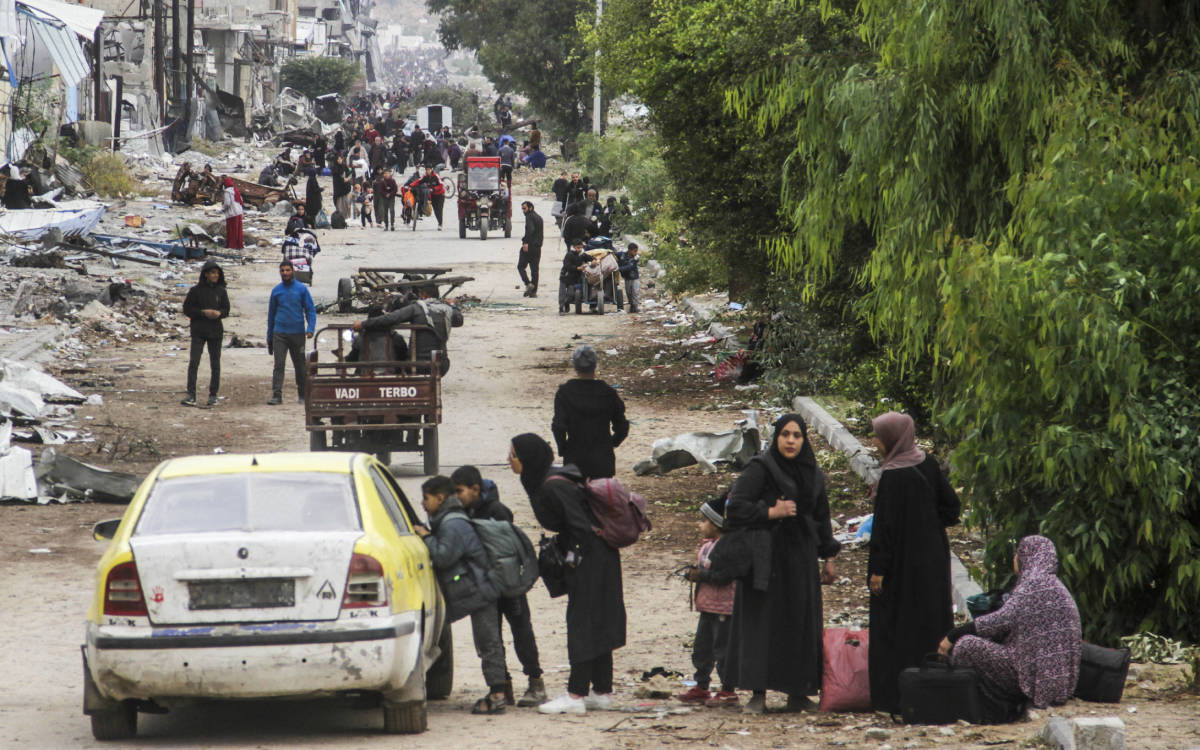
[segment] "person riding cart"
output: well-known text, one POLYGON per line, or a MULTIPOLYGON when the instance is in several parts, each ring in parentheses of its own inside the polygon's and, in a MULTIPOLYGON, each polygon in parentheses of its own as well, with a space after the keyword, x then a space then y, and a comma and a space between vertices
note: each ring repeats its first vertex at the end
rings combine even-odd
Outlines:
POLYGON ((417 300, 401 306, 385 314, 353 323, 353 331, 368 331, 387 330, 392 326, 404 323, 425 326, 433 330, 418 330, 414 336, 415 360, 432 361, 432 352, 440 351, 440 374, 444 377, 450 366, 447 344, 451 328, 463 326, 462 312, 455 306, 437 298, 437 286, 424 286, 419 289, 417 300))

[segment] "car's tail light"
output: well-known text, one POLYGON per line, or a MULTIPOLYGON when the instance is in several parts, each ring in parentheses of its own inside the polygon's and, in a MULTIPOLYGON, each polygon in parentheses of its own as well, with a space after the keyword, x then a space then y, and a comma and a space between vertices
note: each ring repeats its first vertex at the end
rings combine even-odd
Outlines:
POLYGON ((383 568, 380 562, 371 556, 355 553, 351 559, 346 587, 342 605, 345 608, 386 606, 388 602, 383 568))
POLYGON ((134 616, 144 616, 148 614, 140 583, 136 565, 132 560, 115 566, 109 571, 105 586, 103 611, 105 615, 134 616))

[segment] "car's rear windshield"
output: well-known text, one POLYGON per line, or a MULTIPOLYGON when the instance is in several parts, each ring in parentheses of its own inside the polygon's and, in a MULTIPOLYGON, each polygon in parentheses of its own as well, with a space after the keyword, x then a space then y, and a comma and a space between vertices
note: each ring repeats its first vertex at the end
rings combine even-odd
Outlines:
POLYGON ((279 472, 212 475, 166 479, 156 483, 147 501, 135 530, 134 535, 234 531, 328 531, 361 530, 361 523, 354 500, 351 478, 347 475, 328 473, 287 473, 279 472))

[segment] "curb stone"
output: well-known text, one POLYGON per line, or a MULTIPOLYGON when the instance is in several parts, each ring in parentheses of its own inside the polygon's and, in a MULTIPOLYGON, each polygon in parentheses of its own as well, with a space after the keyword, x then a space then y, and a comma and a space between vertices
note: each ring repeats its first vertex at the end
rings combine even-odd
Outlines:
MULTIPOLYGON (((838 421, 810 397, 795 397, 792 403, 794 411, 804 417, 831 446, 845 454, 854 472, 867 484, 874 484, 880 476, 879 462, 867 451, 865 446, 838 421)), ((956 612, 968 614, 966 602, 969 597, 982 593, 982 589, 970 576, 966 568, 958 557, 952 551, 950 557, 952 596, 956 612)))

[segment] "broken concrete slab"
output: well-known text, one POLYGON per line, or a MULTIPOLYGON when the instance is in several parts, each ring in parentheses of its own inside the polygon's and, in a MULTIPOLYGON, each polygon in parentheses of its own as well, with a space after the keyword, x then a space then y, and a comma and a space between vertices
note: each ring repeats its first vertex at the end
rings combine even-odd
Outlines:
POLYGON ((126 503, 132 498, 141 481, 139 477, 129 473, 113 471, 82 462, 67 456, 56 453, 53 448, 47 448, 40 457, 37 468, 38 481, 60 485, 83 493, 91 497, 94 501, 126 503))
POLYGON ((1051 747, 1060 750, 1125 750, 1125 725, 1121 719, 1114 717, 1078 717, 1068 720, 1061 717, 1051 719, 1044 728, 1041 737, 1051 747))
POLYGON ((37 483, 32 460, 32 453, 24 448, 12 446, 10 442, 12 430, 12 423, 4 423, 0 428, 0 499, 32 500, 37 497, 37 483))

